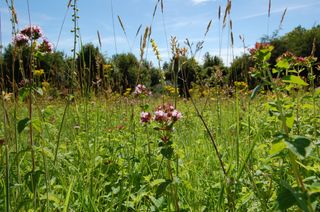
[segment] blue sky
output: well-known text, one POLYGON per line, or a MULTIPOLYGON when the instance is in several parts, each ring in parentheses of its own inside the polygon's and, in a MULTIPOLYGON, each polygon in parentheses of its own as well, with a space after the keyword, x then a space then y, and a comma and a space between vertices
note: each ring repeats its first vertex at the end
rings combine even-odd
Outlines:
MULTIPOLYGON (((278 28, 283 11, 287 8, 287 12, 280 33, 282 35, 299 25, 309 28, 320 23, 319 12, 320 0, 272 0, 271 16, 268 20, 268 0, 233 0, 230 18, 233 22, 234 48, 230 47, 230 38, 228 26, 222 31, 218 18, 218 8, 221 4, 223 13, 227 0, 164 0, 164 17, 158 9, 153 24, 151 37, 157 42, 163 60, 168 60, 170 51, 167 47, 166 40, 170 41, 170 36, 176 36, 182 47, 186 38, 195 44, 199 41, 204 40, 204 48, 196 57, 201 62, 202 55, 207 51, 214 55, 220 55, 227 65, 234 57, 243 53, 244 49, 239 35, 244 36, 246 47, 252 47, 263 35, 270 34, 278 28), (208 34, 204 37, 207 25, 212 20, 211 28, 208 34)), ((115 35, 118 53, 129 52, 132 45, 132 52, 139 56, 139 48, 140 36, 135 40, 135 35, 138 28, 142 23, 141 35, 146 27, 151 24, 153 11, 157 0, 113 0, 113 5, 115 25, 115 35), (128 34, 128 43, 117 19, 118 14, 121 18, 128 34)), ((97 29, 100 33, 102 42, 102 52, 108 57, 112 56, 115 52, 111 10, 111 0, 78 0, 80 30, 82 42, 98 45, 97 29)), ((29 0, 30 6, 31 22, 41 26, 46 37, 56 45, 58 36, 67 7, 68 0, 29 0)), ((5 0, 0 0, 1 24, 1 30, 2 42, 5 47, 11 41, 11 30, 10 15, 5 0)), ((72 12, 70 8, 62 33, 58 48, 70 55, 73 44, 72 25, 71 16, 72 12)), ((27 0, 14 1, 19 23, 17 27, 22 28, 29 24, 27 5, 27 0)), ((155 61, 153 53, 149 50, 148 59, 155 61)))

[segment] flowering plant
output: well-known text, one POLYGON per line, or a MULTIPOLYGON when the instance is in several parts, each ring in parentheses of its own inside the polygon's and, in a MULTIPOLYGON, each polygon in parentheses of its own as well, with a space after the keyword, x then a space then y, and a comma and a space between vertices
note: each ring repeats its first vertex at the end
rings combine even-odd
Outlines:
POLYGON ((15 37, 14 35, 13 42, 16 46, 21 47, 28 46, 26 45, 32 42, 30 41, 34 41, 35 45, 35 50, 42 53, 51 53, 53 50, 53 45, 48 39, 44 37, 42 30, 39 26, 33 25, 32 26, 28 26, 23 29, 18 33, 17 33, 15 37), (37 45, 36 41, 41 38, 42 42, 38 45, 37 45))
POLYGON ((147 124, 152 122, 156 124, 157 125, 153 128, 156 130, 160 132, 160 138, 159 147, 161 147, 161 154, 165 157, 169 159, 172 157, 173 153, 172 142, 170 142, 171 137, 171 133, 172 133, 174 129, 173 127, 176 122, 182 118, 182 114, 171 104, 164 104, 159 106, 158 106, 154 112, 154 113, 152 117, 151 113, 145 111, 141 112, 140 117, 140 122, 143 124, 147 124))
POLYGON ((141 84, 138 84, 135 88, 134 95, 139 96, 148 96, 152 95, 152 92, 148 89, 147 89, 145 85, 141 84))
MULTIPOLYGON (((158 143, 162 157, 167 159, 167 163, 168 179, 161 185, 167 187, 171 182, 174 187, 171 194, 175 203, 175 207, 176 211, 180 211, 179 206, 179 199, 177 187, 177 184, 174 183, 175 181, 173 169, 171 164, 173 159, 175 155, 174 152, 173 143, 171 139, 174 128, 175 123, 182 118, 182 114, 171 104, 164 104, 157 107, 154 112, 153 116, 148 112, 142 111, 140 117, 140 122, 145 125, 152 122, 156 125, 154 129, 158 131, 160 139, 158 143)), ((149 151, 150 154, 150 148, 149 151)))
POLYGON ((25 97, 29 96, 26 94, 30 91, 28 88, 32 88, 31 90, 34 91, 40 95, 43 95, 43 86, 41 86, 41 81, 45 76, 45 70, 38 66, 42 63, 39 62, 48 54, 53 52, 54 48, 53 44, 45 37, 40 26, 34 25, 30 25, 32 26, 27 26, 16 34, 13 38, 13 43, 17 48, 18 51, 22 51, 23 48, 30 48, 31 56, 31 68, 30 72, 29 79, 23 79, 20 84, 22 87, 20 91, 22 93, 21 96, 25 97), (34 88, 34 81, 37 84, 34 88), (35 81, 31 78, 35 77, 35 81))

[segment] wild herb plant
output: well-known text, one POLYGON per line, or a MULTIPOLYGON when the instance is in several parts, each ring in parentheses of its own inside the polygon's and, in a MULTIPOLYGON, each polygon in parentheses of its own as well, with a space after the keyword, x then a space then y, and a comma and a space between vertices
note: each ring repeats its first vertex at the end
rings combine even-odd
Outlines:
MULTIPOLYGON (((287 53, 278 58, 275 68, 271 68, 269 62, 273 48, 269 43, 257 43, 254 49, 250 50, 252 58, 256 63, 252 71, 254 76, 261 82, 253 91, 252 98, 255 96, 259 89, 270 89, 275 98, 267 103, 270 116, 275 118, 276 123, 278 126, 277 130, 273 133, 274 140, 270 152, 272 156, 271 161, 281 161, 280 167, 275 167, 273 175, 284 174, 283 172, 278 173, 278 168, 292 170, 291 176, 288 172, 284 175, 280 176, 275 180, 278 185, 277 190, 277 200, 279 205, 279 209, 284 210, 288 209, 293 205, 297 205, 302 211, 315 211, 317 202, 311 188, 318 183, 318 180, 312 181, 306 180, 312 176, 312 174, 303 170, 306 166, 310 165, 308 159, 314 151, 315 141, 315 137, 301 130, 303 124, 299 116, 300 104, 307 95, 302 93, 308 92, 307 87, 309 85, 300 75, 301 71, 300 67, 301 63, 306 63, 306 67, 311 67, 316 60, 312 57, 303 58, 287 53)), ((312 70, 308 69, 308 74, 311 84, 314 78, 312 70)))

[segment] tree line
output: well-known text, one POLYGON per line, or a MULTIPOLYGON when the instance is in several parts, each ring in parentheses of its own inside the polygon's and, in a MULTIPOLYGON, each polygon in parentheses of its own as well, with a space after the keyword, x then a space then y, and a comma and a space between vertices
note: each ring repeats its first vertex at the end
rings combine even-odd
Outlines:
MULTIPOLYGON (((181 94, 188 96, 189 89, 196 85, 201 87, 226 86, 233 86, 235 81, 242 81, 247 83, 251 89, 255 86, 255 81, 251 74, 251 68, 253 63, 249 52, 239 57, 236 57, 229 67, 225 66, 222 59, 217 56, 205 53, 202 65, 193 57, 189 57, 185 55, 181 56, 177 65, 174 57, 169 61, 163 63, 162 67, 156 67, 151 62, 144 60, 138 60, 134 54, 130 53, 115 54, 110 58, 105 57, 100 51, 100 49, 92 44, 85 44, 77 54, 75 60, 58 51, 48 54, 37 56, 37 69, 44 70, 34 80, 40 83, 46 82, 52 95, 57 95, 61 90, 73 88, 83 94, 92 92, 93 91, 97 93, 106 90, 123 94, 129 89, 133 89, 138 83, 142 83, 150 87, 155 91, 161 92, 163 89, 163 84, 179 87, 181 94), (161 80, 165 77, 164 82, 161 80)), ((320 43, 320 25, 307 29, 300 26, 283 36, 274 35, 270 37, 266 36, 261 39, 261 43, 267 43, 274 46, 271 57, 269 62, 271 66, 275 66, 279 57, 288 52, 298 57, 314 56, 317 60, 314 67, 316 78, 315 83, 319 85, 319 73, 320 43)), ((30 65, 30 49, 27 45, 17 51, 13 43, 4 48, 4 53, 1 57, 1 82, 3 90, 11 91, 15 88, 19 88, 30 72, 33 68, 30 65)))

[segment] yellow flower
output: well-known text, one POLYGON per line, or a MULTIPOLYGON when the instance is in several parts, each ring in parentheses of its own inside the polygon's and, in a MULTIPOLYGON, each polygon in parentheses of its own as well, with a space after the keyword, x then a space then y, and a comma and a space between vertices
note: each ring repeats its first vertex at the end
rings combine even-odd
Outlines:
POLYGON ((112 70, 112 65, 110 64, 104 64, 103 67, 104 72, 108 72, 108 71, 112 70))
POLYGON ((150 40, 155 56, 157 57, 158 61, 161 61, 161 58, 159 50, 157 45, 153 39, 151 39, 151 42, 150 40))
POLYGON ((13 93, 9 93, 2 91, 2 94, 4 101, 10 101, 12 97, 13 93))
POLYGON ((235 81, 234 83, 235 87, 236 87, 241 90, 245 90, 248 86, 249 85, 245 82, 240 81, 239 83, 239 81, 235 81))
POLYGON ((127 88, 125 94, 124 92, 124 96, 126 96, 126 97, 130 95, 132 89, 131 88, 127 88))
POLYGON ((34 70, 34 76, 39 77, 43 75, 44 74, 44 70, 42 69, 37 69, 39 70, 34 70))
POLYGON ((46 81, 44 81, 40 84, 42 84, 42 88, 44 91, 48 91, 47 90, 50 86, 50 84, 46 81))

